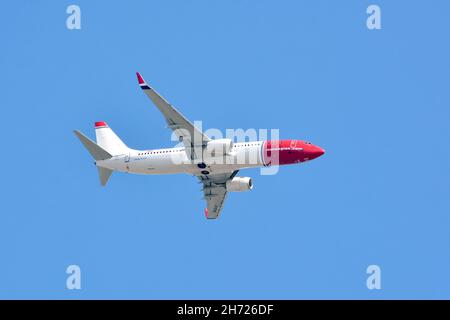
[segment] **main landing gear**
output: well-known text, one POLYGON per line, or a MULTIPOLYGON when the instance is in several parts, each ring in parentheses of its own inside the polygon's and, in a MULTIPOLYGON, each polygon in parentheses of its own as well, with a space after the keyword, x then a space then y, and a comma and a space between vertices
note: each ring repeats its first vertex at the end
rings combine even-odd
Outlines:
POLYGON ((198 168, 203 169, 204 169, 208 166, 206 164, 202 162, 202 163, 197 164, 198 168))
MULTIPOLYGON (((202 163, 197 164, 198 168, 200 169, 204 169, 208 166, 206 164, 202 162, 202 163)), ((209 173, 210 172, 206 170, 203 170, 200 172, 204 175, 208 175, 209 173)))

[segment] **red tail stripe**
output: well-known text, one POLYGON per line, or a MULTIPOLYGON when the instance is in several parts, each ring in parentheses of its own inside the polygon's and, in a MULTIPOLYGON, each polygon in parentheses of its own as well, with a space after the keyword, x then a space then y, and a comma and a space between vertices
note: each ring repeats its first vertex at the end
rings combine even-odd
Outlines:
POLYGON ((98 121, 100 122, 95 122, 95 128, 100 127, 108 127, 107 123, 103 121, 98 121))

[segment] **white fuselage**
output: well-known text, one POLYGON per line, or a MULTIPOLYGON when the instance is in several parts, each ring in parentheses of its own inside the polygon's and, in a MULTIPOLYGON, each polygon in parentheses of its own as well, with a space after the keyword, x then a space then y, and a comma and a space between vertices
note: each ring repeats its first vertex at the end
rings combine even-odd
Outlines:
POLYGON ((131 149, 126 153, 114 156, 110 159, 96 161, 97 166, 107 168, 112 170, 137 174, 168 174, 185 173, 198 175, 204 170, 208 171, 208 174, 226 173, 245 168, 265 166, 263 153, 264 141, 251 142, 235 143, 231 152, 226 155, 213 157, 204 154, 202 160, 191 161, 188 157, 184 147, 147 150, 135 150, 131 149), (203 162, 208 167, 200 169, 197 164, 203 162))

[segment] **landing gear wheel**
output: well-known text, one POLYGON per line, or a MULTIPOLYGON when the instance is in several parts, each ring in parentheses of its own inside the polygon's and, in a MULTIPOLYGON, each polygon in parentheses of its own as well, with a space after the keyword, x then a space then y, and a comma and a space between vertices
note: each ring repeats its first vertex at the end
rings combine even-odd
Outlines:
POLYGON ((203 174, 206 175, 210 174, 209 173, 209 171, 204 170, 200 172, 203 174))
POLYGON ((206 164, 202 162, 202 163, 197 164, 198 168, 203 169, 207 167, 207 165, 206 164))

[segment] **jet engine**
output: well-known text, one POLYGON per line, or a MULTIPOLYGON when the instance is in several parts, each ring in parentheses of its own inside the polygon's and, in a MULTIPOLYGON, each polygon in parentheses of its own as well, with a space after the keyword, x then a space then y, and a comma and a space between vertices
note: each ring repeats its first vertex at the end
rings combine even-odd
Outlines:
POLYGON ((227 191, 232 192, 239 192, 248 191, 252 189, 253 187, 252 179, 249 177, 235 177, 232 179, 227 181, 226 183, 226 187, 227 191))
POLYGON ((209 141, 206 147, 206 151, 208 155, 212 156, 210 157, 221 156, 230 153, 233 147, 233 141, 230 139, 219 139, 215 140, 209 141))

